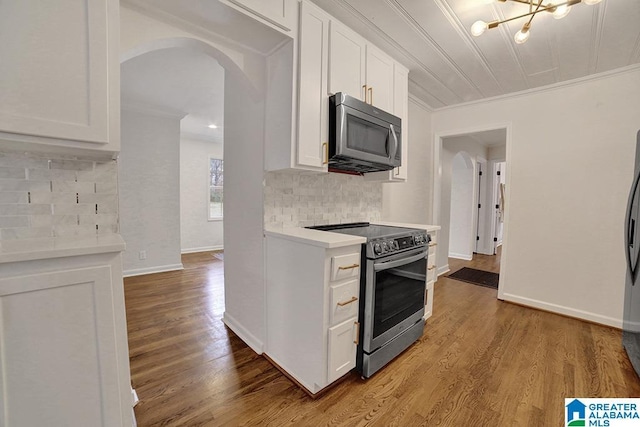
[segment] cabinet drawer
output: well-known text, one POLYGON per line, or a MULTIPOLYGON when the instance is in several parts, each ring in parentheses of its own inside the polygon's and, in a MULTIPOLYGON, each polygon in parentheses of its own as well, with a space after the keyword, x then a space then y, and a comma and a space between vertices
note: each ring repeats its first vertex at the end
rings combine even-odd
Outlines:
POLYGON ((359 296, 359 280, 355 279, 339 285, 330 287, 330 324, 333 325, 351 317, 357 317, 359 304, 358 298, 359 296))
POLYGON ((358 278, 360 271, 360 253, 353 253, 339 256, 333 256, 331 259, 331 281, 340 280, 350 278, 358 278))
POLYGON ((347 373, 356 366, 356 352, 359 330, 359 325, 356 316, 344 322, 329 329, 328 340, 328 382, 331 383, 347 373))
POLYGON ((436 276, 437 266, 435 265, 435 261, 430 258, 428 262, 427 269, 427 276, 426 281, 429 282, 433 282, 436 280, 436 276))

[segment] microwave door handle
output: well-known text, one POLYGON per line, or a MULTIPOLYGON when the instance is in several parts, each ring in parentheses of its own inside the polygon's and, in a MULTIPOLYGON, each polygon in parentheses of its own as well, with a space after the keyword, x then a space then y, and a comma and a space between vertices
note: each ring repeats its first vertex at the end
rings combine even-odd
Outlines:
POLYGON ((389 159, 391 162, 395 157, 397 152, 398 146, 398 140, 393 124, 389 124, 391 134, 392 134, 394 141, 394 145, 392 151, 390 152, 389 159))

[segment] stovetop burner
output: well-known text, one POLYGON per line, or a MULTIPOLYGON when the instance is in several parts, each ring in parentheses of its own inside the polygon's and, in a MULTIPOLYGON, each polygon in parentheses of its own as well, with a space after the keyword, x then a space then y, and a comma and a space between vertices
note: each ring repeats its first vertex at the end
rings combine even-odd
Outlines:
POLYGON ((410 228, 372 224, 365 222, 360 222, 356 223, 334 224, 308 227, 306 228, 364 237, 367 239, 366 250, 366 256, 369 258, 376 258, 402 252, 416 247, 428 245, 429 241, 429 237, 424 230, 410 228))

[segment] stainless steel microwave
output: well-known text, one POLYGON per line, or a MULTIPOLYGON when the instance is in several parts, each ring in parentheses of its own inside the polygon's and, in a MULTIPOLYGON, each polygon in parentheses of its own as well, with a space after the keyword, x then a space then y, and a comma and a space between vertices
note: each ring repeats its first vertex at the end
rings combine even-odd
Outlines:
POLYGON ((357 173, 363 173, 390 170, 401 165, 402 136, 401 127, 401 119, 362 101, 341 92, 329 97, 329 169, 357 173))

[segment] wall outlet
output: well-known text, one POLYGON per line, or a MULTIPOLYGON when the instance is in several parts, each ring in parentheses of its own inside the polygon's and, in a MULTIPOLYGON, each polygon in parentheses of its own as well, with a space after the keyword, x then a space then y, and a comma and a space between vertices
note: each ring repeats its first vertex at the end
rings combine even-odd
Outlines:
POLYGON ((148 257, 147 256, 146 250, 141 250, 143 251, 139 251, 139 260, 144 260, 148 257))

